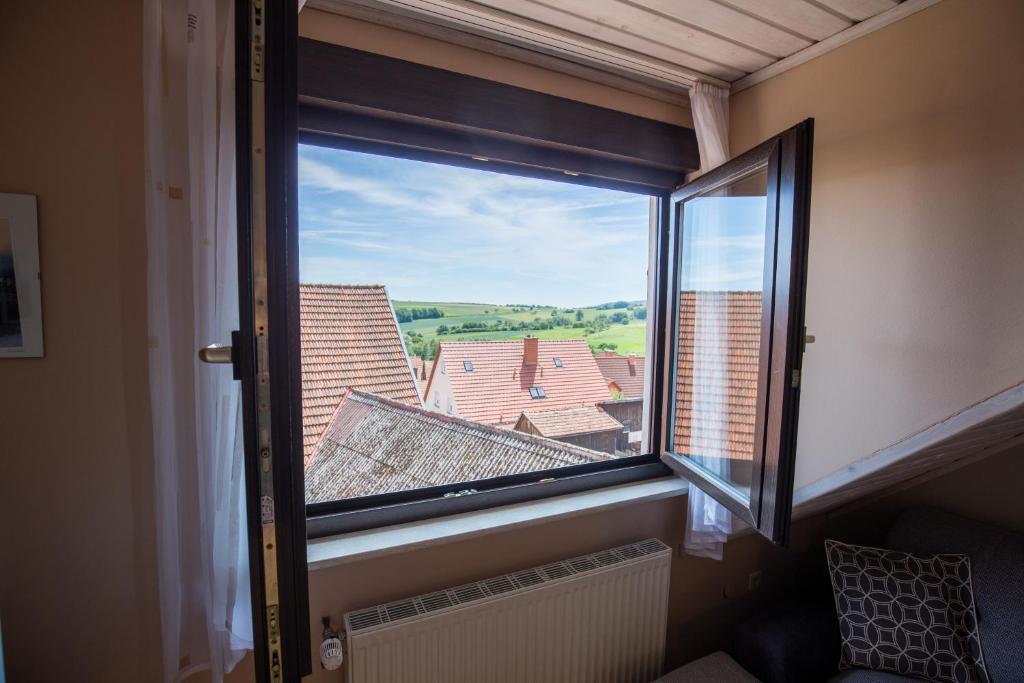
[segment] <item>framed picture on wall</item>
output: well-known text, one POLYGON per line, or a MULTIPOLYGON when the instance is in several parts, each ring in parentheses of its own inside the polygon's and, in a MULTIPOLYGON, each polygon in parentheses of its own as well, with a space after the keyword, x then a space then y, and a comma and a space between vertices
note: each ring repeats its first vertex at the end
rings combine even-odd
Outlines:
POLYGON ((40 357, 44 356, 43 347, 42 316, 36 196, 30 195, 0 193, 0 358, 21 357, 40 357))

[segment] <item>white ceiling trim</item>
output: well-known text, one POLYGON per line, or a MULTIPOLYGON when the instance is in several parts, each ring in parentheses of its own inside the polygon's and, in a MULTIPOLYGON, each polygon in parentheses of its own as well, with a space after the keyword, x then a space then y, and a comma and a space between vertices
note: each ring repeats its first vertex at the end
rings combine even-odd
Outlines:
POLYGON ((570 61, 608 70, 616 74, 640 78, 646 82, 655 81, 672 90, 691 87, 698 81, 710 82, 728 88, 728 83, 700 72, 597 41, 591 40, 501 11, 458 0, 309 0, 308 6, 340 14, 346 14, 346 8, 354 5, 386 13, 397 14, 491 39, 496 41, 547 54, 570 61))
POLYGON ((834 509, 927 480, 1015 446, 1024 444, 1024 382, 969 407, 950 417, 847 466, 840 470, 796 491, 793 502, 795 516, 800 517, 834 509))
POLYGON ((906 0, 900 4, 886 11, 869 18, 827 38, 738 80, 732 84, 731 93, 735 94, 787 71, 838 48, 848 43, 878 30, 936 4, 942 0, 906 0))

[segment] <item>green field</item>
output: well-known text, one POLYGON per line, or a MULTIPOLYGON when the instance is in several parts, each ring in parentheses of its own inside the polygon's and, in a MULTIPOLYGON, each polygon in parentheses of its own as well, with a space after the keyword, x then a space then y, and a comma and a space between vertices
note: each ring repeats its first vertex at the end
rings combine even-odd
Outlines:
POLYGON ((528 334, 544 339, 585 339, 595 352, 604 348, 613 349, 620 353, 634 353, 644 356, 646 339, 646 320, 636 316, 644 311, 644 302, 631 302, 625 307, 601 309, 595 306, 575 309, 566 309, 547 306, 523 306, 394 300, 393 305, 400 318, 414 309, 436 309, 444 316, 417 319, 400 323, 411 354, 433 357, 436 341, 494 340, 520 339, 528 334), (472 325, 480 325, 505 327, 527 325, 537 326, 548 322, 552 324, 551 329, 472 329, 472 325), (441 325, 456 329, 446 334, 440 334, 437 329, 441 325), (466 322, 471 326, 470 330, 460 329, 466 322), (577 311, 583 312, 581 319, 577 320, 577 311), (616 313, 620 314, 615 322, 611 322, 616 313), (585 326, 573 328, 573 324, 585 326), (628 320, 622 322, 623 314, 628 320))

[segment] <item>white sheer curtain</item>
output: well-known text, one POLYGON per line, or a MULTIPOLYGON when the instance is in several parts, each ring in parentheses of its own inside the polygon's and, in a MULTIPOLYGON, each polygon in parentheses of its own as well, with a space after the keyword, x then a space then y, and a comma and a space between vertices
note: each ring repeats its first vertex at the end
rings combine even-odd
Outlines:
MULTIPOLYGON (((700 173, 704 173, 720 165, 729 159, 728 133, 729 129, 728 90, 708 83, 699 82, 690 91, 691 107, 701 163, 700 173)), ((688 554, 720 560, 723 556, 723 547, 732 529, 732 517, 730 512, 698 488, 691 484, 688 495, 688 518, 683 546, 688 554)), ((714 348, 723 346, 725 341, 714 337, 721 334, 721 323, 706 318, 720 307, 712 305, 701 308, 699 299, 694 303, 698 308, 697 325, 695 332, 695 348, 714 348)), ((723 407, 714 415, 705 415, 696 406, 710 407, 701 397, 700 375, 714 376, 715 368, 698 367, 699 358, 695 358, 693 390, 694 410, 692 432, 696 438, 703 422, 720 420, 725 411, 723 407)), ((719 476, 727 476, 725 458, 711 458, 705 464, 708 468, 720 467, 719 476)), ((708 221, 716 225, 715 216, 707 216, 708 221)), ((714 354, 723 362, 722 354, 714 354)))
POLYGON ((150 390, 155 463, 155 503, 164 677, 167 682, 180 680, 197 671, 209 669, 212 681, 220 682, 252 645, 239 390, 228 366, 200 365, 196 349, 211 343, 225 343, 238 324, 235 179, 233 0, 146 0, 144 16, 144 67, 150 390))

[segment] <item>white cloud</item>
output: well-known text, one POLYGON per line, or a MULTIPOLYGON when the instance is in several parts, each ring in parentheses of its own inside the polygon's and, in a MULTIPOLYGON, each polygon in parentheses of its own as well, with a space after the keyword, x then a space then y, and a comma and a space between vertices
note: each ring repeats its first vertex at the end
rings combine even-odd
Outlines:
POLYGON ((643 296, 646 278, 647 198, 527 178, 400 160, 390 160, 304 148, 299 157, 302 233, 303 280, 330 275, 333 281, 396 282, 395 289, 407 286, 439 291, 446 287, 450 294, 439 298, 466 300, 468 292, 521 290, 515 301, 530 300, 524 295, 552 297, 547 301, 572 305, 643 296), (371 264, 356 264, 355 250, 377 253, 371 264), (559 296, 573 297, 573 301, 557 302, 559 296))

